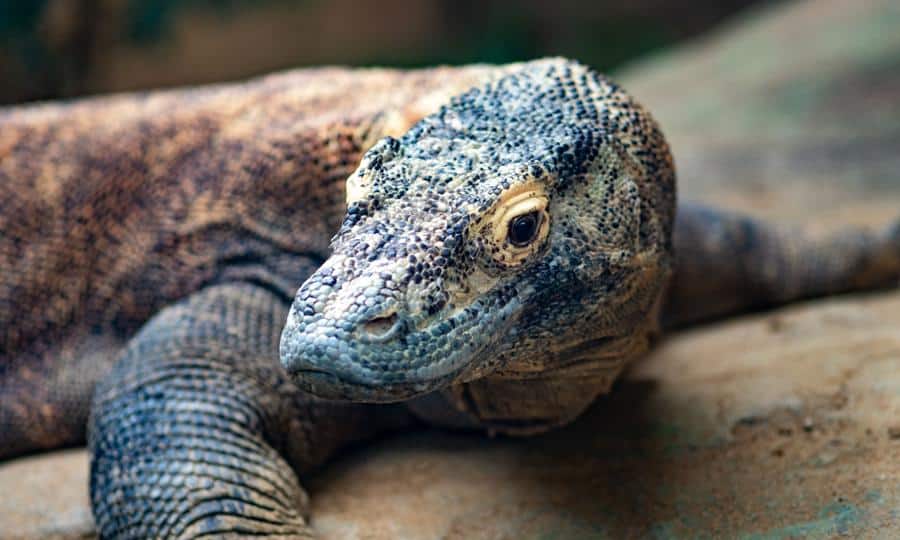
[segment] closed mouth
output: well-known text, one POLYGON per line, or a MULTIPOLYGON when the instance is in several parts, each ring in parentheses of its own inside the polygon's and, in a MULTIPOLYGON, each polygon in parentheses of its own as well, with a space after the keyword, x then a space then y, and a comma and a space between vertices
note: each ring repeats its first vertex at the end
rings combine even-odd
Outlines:
MULTIPOLYGON (((505 332, 514 319, 505 315, 491 325, 492 332, 484 339, 455 340, 451 346, 444 343, 452 332, 461 332, 460 328, 473 328, 471 309, 460 313, 454 321, 447 320, 409 333, 406 326, 411 322, 391 312, 381 313, 368 320, 370 326, 363 331, 337 337, 308 328, 286 327, 282 336, 281 361, 294 383, 302 390, 323 399, 372 403, 386 403, 406 400, 465 380, 473 374, 490 343, 505 332), (437 351, 426 346, 430 340, 442 340, 437 351), (423 357, 415 356, 420 352, 427 355, 423 357)), ((507 311, 513 308, 511 303, 506 306, 507 311)))
POLYGON ((369 384, 346 378, 327 370, 305 367, 291 371, 292 378, 300 389, 321 398, 335 400, 374 403, 386 403, 402 401, 433 390, 443 382, 445 378, 426 381, 400 381, 369 384))

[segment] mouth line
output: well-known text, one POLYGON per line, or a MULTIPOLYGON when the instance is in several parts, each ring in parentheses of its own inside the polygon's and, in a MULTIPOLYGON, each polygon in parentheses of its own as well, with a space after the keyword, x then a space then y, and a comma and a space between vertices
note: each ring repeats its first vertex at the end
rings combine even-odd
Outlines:
MULTIPOLYGON (((491 339, 470 341, 453 350, 448 350, 442 357, 428 361, 411 363, 406 370, 393 365, 399 361, 407 361, 397 355, 396 347, 379 352, 382 340, 366 339, 354 339, 362 346, 377 346, 368 356, 376 356, 374 363, 390 366, 390 370, 371 369, 362 365, 356 360, 351 361, 326 353, 324 349, 312 349, 303 345, 305 332, 295 331, 282 340, 281 362, 295 385, 303 391, 323 399, 369 403, 387 403, 407 400, 466 380, 479 369, 481 361, 498 335, 503 335, 516 318, 510 315, 516 306, 511 303, 504 306, 506 314, 489 322, 491 339), (293 342, 285 355, 284 339, 293 342)), ((399 343, 406 347, 408 339, 414 348, 416 343, 436 339, 437 335, 432 331, 437 325, 433 324, 424 329, 403 337, 399 343)), ((441 333, 448 336, 466 326, 472 316, 470 309, 452 318, 459 322, 449 324, 445 317, 441 322, 445 327, 441 333)), ((401 320, 387 332, 394 337, 399 324, 411 324, 410 320, 401 320)), ((467 326, 484 327, 484 321, 475 321, 467 326)), ((476 310, 481 303, 477 301, 471 307, 476 310)))
POLYGON ((430 392, 441 386, 442 383, 452 379, 452 377, 445 376, 423 381, 404 381, 377 383, 368 383, 354 380, 324 369, 303 367, 289 372, 295 384, 303 390, 321 398, 337 400, 371 403, 386 403, 402 401, 430 392))

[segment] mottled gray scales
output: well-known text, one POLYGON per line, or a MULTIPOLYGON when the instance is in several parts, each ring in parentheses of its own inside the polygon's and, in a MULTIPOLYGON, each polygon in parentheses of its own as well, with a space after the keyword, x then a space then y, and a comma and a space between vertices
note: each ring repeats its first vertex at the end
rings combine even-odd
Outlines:
POLYGON ((197 535, 260 534, 289 538, 307 534, 304 515, 305 496, 295 475, 318 464, 341 445, 404 422, 405 416, 388 409, 377 410, 350 403, 325 403, 295 389, 272 359, 277 355, 278 336, 288 309, 282 298, 256 286, 243 284, 212 287, 158 313, 134 338, 114 370, 97 391, 94 401, 90 445, 92 449, 91 495, 98 527, 104 537, 119 538, 193 537, 197 535), (316 425, 324 419, 334 423, 331 427, 316 425), (150 509, 155 512, 148 516, 141 511, 150 509))
MULTIPOLYGON (((674 175, 668 149, 651 117, 616 85, 580 64, 553 60, 530 63, 512 74, 458 96, 397 139, 385 138, 368 151, 351 179, 349 215, 332 243, 333 255, 298 292, 282 340, 282 360, 301 386, 320 395, 370 401, 392 401, 499 373, 535 377, 560 361, 560 353, 601 336, 638 336, 653 328, 651 309, 669 269, 669 239, 674 210, 674 175), (526 216, 534 212, 527 199, 542 200, 537 222, 547 221, 548 229, 529 246, 511 246, 505 234, 511 220, 499 216, 507 202, 521 202, 526 216), (370 332, 372 319, 392 321, 383 332, 370 332), (576 320, 591 326, 591 331, 565 323, 576 320)), ((563 408, 582 410, 585 397, 563 408)))
POLYGON ((618 86, 585 66, 562 58, 520 64, 411 71, 326 69, 293 72, 238 84, 0 110, 0 459, 82 442, 89 424, 92 503, 101 538, 298 537, 310 535, 299 478, 347 444, 416 422, 525 436, 568 423, 611 385, 624 366, 647 350, 660 329, 818 295, 897 284, 900 273, 900 225, 887 233, 849 228, 822 239, 714 209, 683 206, 675 217, 675 171, 668 146, 651 116, 618 86))

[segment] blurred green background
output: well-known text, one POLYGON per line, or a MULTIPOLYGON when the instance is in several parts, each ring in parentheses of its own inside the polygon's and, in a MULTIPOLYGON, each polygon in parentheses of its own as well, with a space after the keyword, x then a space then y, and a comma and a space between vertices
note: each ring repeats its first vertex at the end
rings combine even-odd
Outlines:
POLYGON ((630 59, 697 34, 760 0, 635 0, 629 1, 533 0, 107 0, 0 0, 0 104, 119 91, 231 80, 281 69, 322 64, 416 66, 478 62, 499 63, 557 54, 577 58, 601 70, 610 71, 630 59))

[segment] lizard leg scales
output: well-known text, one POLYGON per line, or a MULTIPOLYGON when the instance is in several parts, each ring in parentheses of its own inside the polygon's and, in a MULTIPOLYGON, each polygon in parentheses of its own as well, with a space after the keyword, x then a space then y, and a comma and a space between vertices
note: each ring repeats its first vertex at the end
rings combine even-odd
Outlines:
MULTIPOLYGON (((233 537, 303 538, 310 534, 304 515, 305 495, 295 474, 322 462, 341 445, 371 435, 379 425, 374 406, 324 402, 297 391, 277 363, 278 334, 288 307, 274 294, 249 284, 213 286, 165 310, 151 320, 133 340, 109 377, 99 385, 95 398, 89 434, 92 453, 90 492, 98 528, 103 539, 233 537)), ((377 411, 394 411, 389 406, 377 411)))

